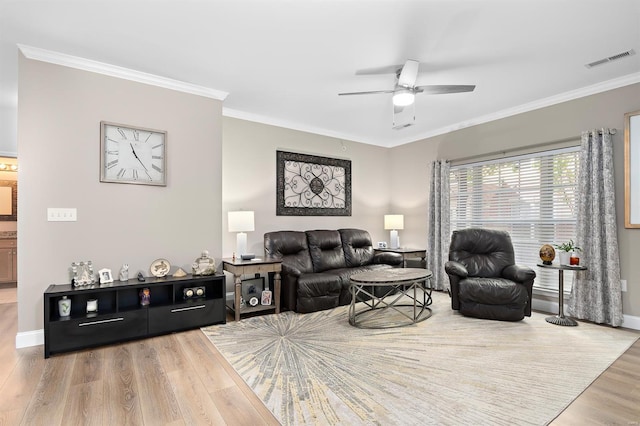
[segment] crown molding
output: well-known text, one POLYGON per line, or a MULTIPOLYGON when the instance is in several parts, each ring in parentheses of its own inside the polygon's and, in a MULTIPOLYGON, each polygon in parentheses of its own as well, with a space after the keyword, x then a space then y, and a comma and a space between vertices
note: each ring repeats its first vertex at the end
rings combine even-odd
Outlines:
POLYGON ((395 140, 388 146, 393 147, 444 134, 481 124, 551 106, 592 95, 604 92, 633 84, 640 83, 640 72, 638 72, 585 87, 534 101, 511 108, 506 109, 482 116, 463 121, 416 136, 402 140, 395 140))
POLYGON ((18 48, 26 58, 91 72, 150 85, 196 95, 222 101, 228 96, 227 92, 217 90, 147 73, 105 63, 34 47, 20 44, 17 44, 18 48))
POLYGON ((405 138, 395 139, 393 141, 365 140, 357 136, 304 125, 284 120, 280 120, 265 116, 223 107, 223 115, 229 117, 310 133, 383 147, 391 148, 445 134, 458 130, 547 107, 626 86, 640 83, 640 72, 624 76, 538 100, 460 122, 431 131, 405 138))
POLYGON ((240 119, 253 122, 280 127, 292 130, 315 134, 329 137, 372 145, 386 147, 386 145, 377 140, 367 140, 354 135, 332 131, 327 129, 310 126, 286 120, 275 119, 271 117, 246 112, 234 109, 223 107, 223 116, 227 117, 240 119))

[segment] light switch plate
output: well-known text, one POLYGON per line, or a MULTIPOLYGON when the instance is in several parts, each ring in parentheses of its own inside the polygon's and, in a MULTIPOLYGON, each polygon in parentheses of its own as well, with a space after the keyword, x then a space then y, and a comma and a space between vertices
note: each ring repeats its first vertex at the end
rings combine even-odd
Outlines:
POLYGON ((47 215, 48 221, 77 221, 77 208, 47 208, 47 215))

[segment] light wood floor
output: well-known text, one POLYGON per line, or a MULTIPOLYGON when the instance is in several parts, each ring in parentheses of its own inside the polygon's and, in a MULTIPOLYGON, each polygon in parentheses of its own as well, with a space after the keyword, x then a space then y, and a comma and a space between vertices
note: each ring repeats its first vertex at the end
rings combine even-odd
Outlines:
MULTIPOLYGON (((277 421, 199 330, 191 331, 62 355, 44 359, 42 346, 15 350, 17 303, 0 304, 0 425, 158 425, 278 425, 277 421)), ((556 425, 640 425, 640 341, 636 343, 622 356, 551 424, 556 425)))

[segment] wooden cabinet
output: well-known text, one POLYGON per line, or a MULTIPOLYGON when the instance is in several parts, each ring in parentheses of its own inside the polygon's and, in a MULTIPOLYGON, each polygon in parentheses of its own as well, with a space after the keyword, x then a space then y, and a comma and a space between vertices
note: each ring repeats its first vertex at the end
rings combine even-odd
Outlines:
POLYGON ((175 278, 148 278, 144 283, 134 280, 79 287, 75 288, 71 285, 51 285, 44 294, 44 305, 45 359, 53 354, 162 334, 226 322, 225 297, 225 280, 224 275, 175 278), (64 297, 70 299, 71 303, 70 315, 66 317, 59 316, 58 303, 64 297), (140 292, 146 288, 150 291, 150 304, 145 307, 140 305, 140 292), (201 288, 204 294, 199 297, 185 298, 185 289, 201 288), (97 312, 86 313, 88 300, 97 300, 97 312))
POLYGON ((0 283, 17 282, 17 243, 16 239, 0 239, 0 283))

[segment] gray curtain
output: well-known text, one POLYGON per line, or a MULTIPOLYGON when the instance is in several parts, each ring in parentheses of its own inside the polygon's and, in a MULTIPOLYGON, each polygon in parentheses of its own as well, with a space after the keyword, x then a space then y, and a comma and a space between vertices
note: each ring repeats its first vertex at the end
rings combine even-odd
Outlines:
POLYGON ((428 240, 427 259, 427 268, 432 271, 431 288, 438 290, 445 290, 449 288, 449 282, 443 266, 448 259, 448 254, 450 237, 449 180, 450 163, 446 160, 437 160, 432 163, 431 182, 430 186, 429 205, 428 240))
POLYGON ((581 254, 581 263, 588 267, 587 271, 576 273, 569 303, 569 313, 574 317, 598 323, 605 323, 619 327, 623 321, 615 200, 612 134, 609 129, 582 132, 580 170, 578 182, 577 243, 583 250, 581 254))

